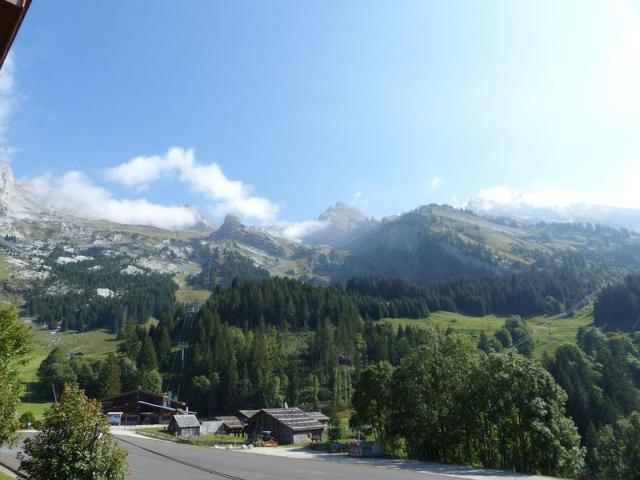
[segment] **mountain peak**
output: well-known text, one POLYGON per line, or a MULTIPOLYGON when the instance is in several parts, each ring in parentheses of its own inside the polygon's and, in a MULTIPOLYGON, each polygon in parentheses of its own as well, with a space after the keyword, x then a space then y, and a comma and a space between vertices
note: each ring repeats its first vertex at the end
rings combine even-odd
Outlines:
POLYGON ((214 232, 216 236, 221 237, 233 236, 235 233, 240 232, 246 229, 245 225, 243 225, 239 217, 233 214, 227 214, 222 225, 214 232))
POLYGON ((223 223, 218 229, 211 234, 209 238, 215 241, 225 241, 223 240, 237 241, 260 249, 266 252, 274 255, 278 255, 282 254, 282 248, 274 238, 267 233, 252 227, 246 226, 243 224, 238 216, 232 214, 228 214, 223 223))
POLYGON ((234 226, 241 226, 243 225, 240 219, 237 215, 233 214, 227 214, 223 223, 223 225, 234 226))
POLYGON ((13 173, 11 167, 7 164, 0 164, 0 196, 5 197, 12 193, 15 185, 15 181, 13 173))
POLYGON ((350 224, 356 224, 367 221, 367 216, 358 207, 342 202, 338 202, 327 208, 328 209, 319 216, 319 221, 328 221, 335 224, 345 225, 350 224))

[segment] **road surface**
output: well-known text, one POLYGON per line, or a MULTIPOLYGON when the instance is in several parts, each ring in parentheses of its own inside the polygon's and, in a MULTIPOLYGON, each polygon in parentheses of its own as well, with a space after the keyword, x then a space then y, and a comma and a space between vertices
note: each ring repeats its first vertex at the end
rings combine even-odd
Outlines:
POLYGON ((128 450, 131 473, 130 480, 176 479, 181 480, 212 480, 225 478, 233 480, 299 480, 309 478, 316 480, 450 480, 457 478, 447 475, 438 475, 409 470, 367 465, 359 465, 319 460, 301 460, 208 448, 127 437, 118 437, 119 442, 128 450))
MULTIPOLYGON (((208 448, 143 438, 139 436, 128 436, 116 435, 117 442, 129 452, 130 480, 298 480, 310 478, 314 480, 514 480, 545 480, 549 477, 521 475, 471 468, 421 462, 359 459, 339 456, 327 456, 316 459, 297 459, 280 456, 208 448)), ((20 449, 3 447, 0 450, 0 463, 10 467, 15 470, 19 465, 16 455, 20 449)), ((20 437, 20 444, 28 434, 20 437)))

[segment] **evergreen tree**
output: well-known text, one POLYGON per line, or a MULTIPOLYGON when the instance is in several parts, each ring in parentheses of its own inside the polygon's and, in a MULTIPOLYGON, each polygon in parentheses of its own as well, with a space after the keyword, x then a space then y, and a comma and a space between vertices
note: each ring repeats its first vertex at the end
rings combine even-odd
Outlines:
POLYGON ((120 363, 114 355, 109 355, 105 361, 101 362, 99 367, 98 382, 98 387, 97 394, 99 398, 103 398, 112 396, 122 392, 122 388, 120 363))
POLYGON ((137 330, 137 323, 133 317, 129 317, 125 323, 119 336, 123 340, 119 347, 119 351, 123 353, 132 360, 136 360, 141 349, 141 344, 137 330))
POLYGON ((137 357, 137 366, 139 370, 143 371, 158 370, 158 363, 157 356, 154 344, 150 336, 146 334, 145 335, 142 341, 142 345, 137 357))

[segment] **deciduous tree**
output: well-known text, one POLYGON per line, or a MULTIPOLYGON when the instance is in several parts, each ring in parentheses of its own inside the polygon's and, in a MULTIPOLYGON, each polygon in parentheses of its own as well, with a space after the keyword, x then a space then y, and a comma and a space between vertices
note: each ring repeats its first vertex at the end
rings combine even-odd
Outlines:
POLYGON ((22 460, 20 469, 32 480, 68 480, 72 479, 93 480, 125 480, 128 470, 125 451, 117 445, 110 434, 107 422, 97 401, 88 399, 78 387, 66 385, 59 402, 51 407, 45 414, 41 432, 31 439, 25 442, 26 457, 22 460))

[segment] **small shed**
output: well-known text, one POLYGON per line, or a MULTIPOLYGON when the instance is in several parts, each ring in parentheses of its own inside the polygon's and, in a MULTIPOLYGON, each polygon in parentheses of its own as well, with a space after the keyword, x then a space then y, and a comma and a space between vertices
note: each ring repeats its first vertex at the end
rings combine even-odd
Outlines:
POLYGON ((218 416, 213 419, 222 422, 222 428, 225 434, 232 434, 237 436, 241 436, 244 431, 244 425, 242 421, 238 417, 234 416, 218 416))
POLYGON ((175 436, 182 438, 194 438, 200 436, 200 423, 195 415, 187 414, 182 415, 174 415, 169 424, 168 428, 168 432, 175 436))
POLYGON ((270 435, 276 438, 280 444, 297 444, 315 441, 321 441, 325 427, 319 421, 312 417, 306 412, 298 408, 281 408, 279 409, 263 409, 249 419, 248 431, 251 437, 257 437, 263 432, 270 432, 270 435))

